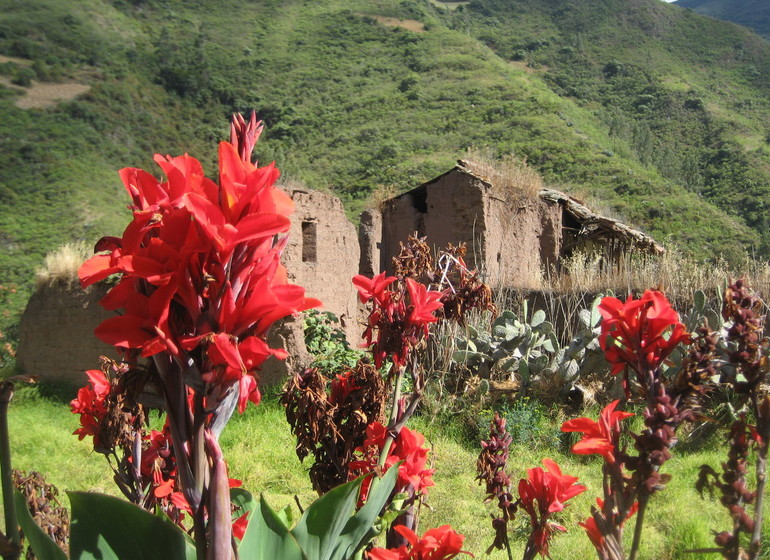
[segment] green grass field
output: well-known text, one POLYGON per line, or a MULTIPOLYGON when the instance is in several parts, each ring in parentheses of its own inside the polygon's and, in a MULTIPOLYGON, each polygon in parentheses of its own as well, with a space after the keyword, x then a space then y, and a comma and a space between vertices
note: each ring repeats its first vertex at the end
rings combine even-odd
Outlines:
MULTIPOLYGON (((37 390, 21 388, 11 405, 9 419, 14 467, 25 470, 37 469, 62 490, 90 490, 118 494, 104 457, 92 452, 88 441, 79 441, 71 433, 78 425, 63 399, 40 397, 37 390)), ((711 530, 729 530, 730 522, 724 510, 713 500, 700 498, 693 487, 699 466, 707 462, 717 467, 723 458, 717 435, 699 445, 686 441, 663 470, 674 476, 667 489, 653 498, 648 509, 640 558, 661 560, 695 558, 688 550, 712 545, 711 530)), ((305 506, 315 498, 305 471, 309 465, 301 465, 294 454, 294 442, 275 395, 267 396, 259 407, 252 407, 242 416, 233 419, 221 438, 232 476, 243 480, 244 487, 254 493, 263 492, 274 507, 295 506, 295 498, 305 506)), ((421 531, 448 523, 466 536, 466 550, 481 558, 493 538, 489 515, 492 509, 483 503, 483 490, 475 480, 475 464, 479 449, 464 427, 452 420, 440 419, 433 422, 418 416, 411 425, 424 433, 433 449, 434 486, 421 513, 421 531)), ((557 520, 567 527, 569 533, 555 537, 550 551, 554 559, 587 560, 595 557, 595 552, 577 523, 588 516, 590 507, 600 492, 600 463, 597 457, 582 457, 569 454, 568 443, 557 431, 564 415, 537 407, 534 414, 516 416, 529 425, 515 426, 516 436, 510 452, 509 471, 516 481, 525 475, 526 469, 540 465, 543 457, 555 459, 565 473, 578 477, 589 489, 571 501, 557 520)), ((522 512, 514 522, 514 558, 522 553, 527 534, 528 517, 522 512)), ((499 559, 507 558, 503 551, 496 551, 488 558, 499 559)), ((765 515, 766 534, 770 534, 770 524, 765 515)), ((769 550, 762 558, 770 558, 769 550)), ((630 523, 628 539, 633 527, 630 523)))

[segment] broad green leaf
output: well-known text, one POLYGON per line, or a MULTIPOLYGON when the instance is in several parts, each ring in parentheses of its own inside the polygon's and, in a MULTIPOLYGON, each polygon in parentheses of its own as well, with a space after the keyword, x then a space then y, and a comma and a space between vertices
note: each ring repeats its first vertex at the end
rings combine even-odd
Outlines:
POLYGON ((68 492, 72 510, 70 549, 70 557, 74 560, 125 560, 130 559, 153 560, 196 560, 196 553, 194 545, 187 535, 169 520, 152 514, 126 501, 104 494, 80 492, 68 492))
POLYGON ((250 492, 242 488, 230 488, 230 494, 231 504, 237 508, 236 514, 239 516, 246 512, 250 514, 257 506, 257 504, 250 492))
POLYGON ((354 481, 338 486, 317 499, 307 508, 296 526, 291 532, 307 558, 314 560, 329 560, 340 535, 344 530, 349 519, 353 515, 358 498, 362 477, 354 481))
POLYGON ((276 512, 276 515, 281 522, 288 528, 292 527, 294 523, 294 512, 289 504, 282 509, 276 512))
POLYGON ((333 560, 347 560, 359 552, 377 533, 374 527, 375 522, 386 503, 396 483, 398 472, 398 465, 393 465, 382 478, 373 480, 367 501, 361 509, 348 521, 342 534, 330 557, 333 560))
POLYGON ((66 560, 66 555, 62 550, 36 523, 28 510, 26 500, 22 494, 16 491, 14 497, 17 512, 18 522, 22 529, 31 549, 39 560, 66 560))
POLYGON ((261 495, 258 508, 253 511, 243 539, 239 547, 239 557, 243 560, 309 560, 308 556, 304 554, 298 543, 285 524, 283 519, 273 511, 261 495))

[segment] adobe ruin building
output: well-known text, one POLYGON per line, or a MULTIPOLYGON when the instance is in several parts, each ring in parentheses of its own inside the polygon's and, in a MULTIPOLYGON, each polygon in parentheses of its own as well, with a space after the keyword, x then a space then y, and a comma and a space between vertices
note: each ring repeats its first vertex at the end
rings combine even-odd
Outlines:
POLYGON ((468 250, 466 261, 468 265, 481 270, 491 285, 521 288, 539 288, 543 270, 558 270, 560 261, 579 250, 589 253, 599 251, 607 264, 616 263, 623 253, 637 251, 658 254, 664 250, 650 237, 615 220, 594 214, 580 201, 558 191, 542 188, 529 194, 490 178, 478 171, 484 167, 461 159, 456 166, 442 175, 363 213, 361 219, 360 236, 363 274, 373 274, 383 270, 392 271, 391 257, 399 253, 400 243, 415 232, 437 248, 445 247, 449 243, 465 242, 468 250))
MULTIPOLYGON (((360 253, 356 228, 347 218, 341 200, 329 194, 309 189, 282 187, 291 197, 295 204, 295 212, 290 216, 291 224, 288 242, 282 258, 290 282, 304 287, 308 296, 319 299, 323 304, 321 310, 333 312, 340 319, 340 325, 350 342, 358 342, 362 333, 357 322, 358 314, 358 298, 351 281, 358 272, 360 253)), ((273 347, 284 347, 291 356, 286 362, 271 359, 262 367, 261 382, 268 384, 282 383, 290 373, 308 365, 312 360, 305 347, 301 318, 287 318, 271 330, 269 343, 273 347)))

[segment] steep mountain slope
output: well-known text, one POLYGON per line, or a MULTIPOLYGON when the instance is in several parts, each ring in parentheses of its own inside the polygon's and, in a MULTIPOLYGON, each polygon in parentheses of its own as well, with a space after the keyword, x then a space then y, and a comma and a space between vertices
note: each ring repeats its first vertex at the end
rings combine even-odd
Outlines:
POLYGON ((447 7, 420 0, 346 0, 311 2, 299 0, 32 0, 10 4, 0 15, 0 53, 9 58, 0 60, 0 283, 19 286, 0 322, 0 332, 11 328, 29 290, 32 272, 47 251, 66 241, 118 233, 127 219, 117 201, 126 201, 115 170, 134 165, 156 172, 151 153, 192 153, 215 175, 215 141, 224 137, 229 113, 256 108, 269 127, 257 150, 261 161, 276 160, 285 177, 337 192, 355 216, 378 187, 398 193, 443 172, 471 146, 487 149, 493 157, 512 153, 526 158, 553 183, 603 206, 663 240, 672 240, 704 259, 721 254, 738 261, 746 250, 762 250, 763 210, 770 200, 767 129, 770 52, 766 42, 739 29, 653 0, 604 0, 580 4, 563 0, 480 0, 447 7), (37 81, 79 83, 91 88, 80 97, 45 108, 28 108, 37 81))
MULTIPOLYGON (((600 119, 610 136, 617 155, 633 158, 665 179, 660 193, 676 185, 698 195, 700 202, 712 202, 764 235, 761 251, 766 254, 769 244, 766 209, 770 206, 770 152, 768 142, 770 100, 770 44, 746 30, 655 1, 607 0, 591 3, 484 0, 475 2, 446 16, 449 26, 468 29, 502 57, 528 65, 557 93, 600 119)), ((662 214, 669 224, 677 218, 665 208, 644 207, 641 203, 648 194, 633 188, 624 192, 622 186, 614 190, 627 201, 626 215, 655 229, 656 218, 662 214)), ((676 189, 670 189, 669 200, 676 198, 676 189)), ((673 228, 689 229, 684 221, 673 228)))
POLYGON ((770 4, 763 0, 677 0, 674 4, 681 7, 691 9, 703 15, 736 23, 752 29, 766 38, 770 38, 770 4))

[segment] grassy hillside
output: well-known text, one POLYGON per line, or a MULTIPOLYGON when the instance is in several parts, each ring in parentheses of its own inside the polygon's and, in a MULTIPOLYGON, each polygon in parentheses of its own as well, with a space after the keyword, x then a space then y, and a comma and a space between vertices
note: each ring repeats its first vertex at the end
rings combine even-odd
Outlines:
POLYGON ((116 170, 129 165, 153 170, 152 153, 192 153, 214 175, 214 143, 225 136, 228 114, 256 108, 269 127, 257 150, 262 161, 276 160, 285 176, 340 195, 354 217, 377 188, 404 191, 446 170, 470 146, 486 149, 495 157, 512 153, 528 159, 550 182, 642 227, 663 241, 674 241, 702 259, 722 254, 737 262, 746 250, 769 252, 764 207, 770 203, 769 112, 770 45, 747 32, 653 0, 604 0, 591 3, 481 0, 459 3, 400 0, 256 1, 156 0, 33 0, 8 4, 0 15, 0 212, 0 284, 18 287, 8 298, 0 329, 9 338, 31 287, 32 272, 47 251, 70 239, 92 241, 104 234, 118 234, 128 215, 116 170), (57 82, 63 92, 89 87, 81 96, 44 106, 43 85, 57 82))
POLYGON ((679 0, 673 4, 681 7, 693 10, 700 14, 736 23, 752 29, 766 38, 770 38, 770 5, 762 0, 679 0))

